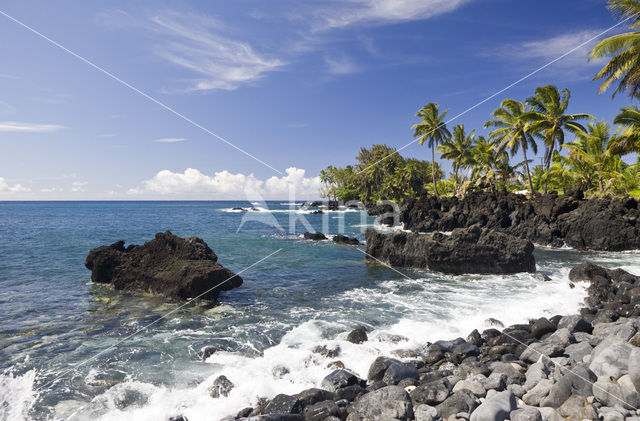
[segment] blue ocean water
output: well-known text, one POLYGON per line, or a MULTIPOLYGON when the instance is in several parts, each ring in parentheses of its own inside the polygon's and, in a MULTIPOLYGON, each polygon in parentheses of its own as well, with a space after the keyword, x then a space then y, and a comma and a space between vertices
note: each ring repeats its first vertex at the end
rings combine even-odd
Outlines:
POLYGON ((336 359, 352 370, 365 375, 369 364, 379 355, 423 347, 428 341, 467 335, 474 328, 482 329, 489 316, 510 324, 543 315, 566 314, 576 310, 585 294, 582 284, 570 289, 567 275, 570 268, 584 259, 640 273, 640 252, 612 253, 579 252, 568 249, 536 249, 538 270, 552 277, 552 282, 542 282, 531 274, 500 276, 452 276, 418 270, 395 270, 366 262, 360 247, 334 245, 331 241, 305 242, 300 235, 309 229, 331 234, 340 232, 363 239, 364 228, 374 225, 374 219, 352 208, 313 216, 296 205, 281 202, 253 203, 241 202, 0 202, 0 402, 0 419, 111 419, 162 420, 182 413, 192 420, 215 420, 257 403, 257 399, 317 386, 330 369, 326 366, 336 359), (121 240, 138 245, 167 229, 180 236, 201 236, 217 254, 221 264, 237 273, 273 252, 277 253, 243 273, 244 286, 221 294, 218 307, 195 301, 129 338, 121 341, 184 303, 138 294, 125 294, 92 283, 83 261, 91 248, 121 240), (228 397, 212 399, 207 391, 214 379, 222 373, 236 385, 228 397), (359 346, 344 341, 348 331, 358 323, 368 327, 370 340, 359 346), (315 345, 341 346, 339 358, 329 359, 313 352, 315 345), (219 349, 204 362, 199 353, 204 345, 219 349), (255 208, 256 212, 234 212, 237 207, 255 208))

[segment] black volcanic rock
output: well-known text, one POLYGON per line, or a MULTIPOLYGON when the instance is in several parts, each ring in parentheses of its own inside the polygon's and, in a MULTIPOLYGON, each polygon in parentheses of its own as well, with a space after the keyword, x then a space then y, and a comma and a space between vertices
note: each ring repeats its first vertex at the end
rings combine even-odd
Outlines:
POLYGON ((307 232, 306 231, 302 237, 306 240, 311 240, 316 241, 327 240, 326 236, 320 232, 313 233, 307 232))
POLYGON ((535 243, 556 246, 567 245, 577 249, 586 249, 616 251, 640 248, 640 205, 638 200, 628 197, 610 197, 583 199, 580 194, 574 193, 562 196, 555 194, 537 195, 530 199, 520 195, 504 192, 471 192, 464 198, 424 196, 406 201, 401 207, 400 218, 406 229, 416 232, 451 231, 456 228, 465 228, 477 224, 484 228, 492 229, 526 239, 535 243))
POLYGON ((356 238, 351 238, 347 236, 340 234, 337 235, 333 237, 333 241, 334 243, 351 245, 359 245, 360 243, 358 239, 356 238))
POLYGON ((394 212, 394 207, 390 203, 382 202, 371 202, 366 204, 366 210, 370 216, 378 216, 382 215, 386 213, 390 213, 394 212))
POLYGON ((481 228, 475 226, 465 229, 455 229, 450 236, 439 233, 428 235, 400 232, 387 236, 371 229, 366 232, 367 253, 370 260, 379 259, 393 266, 402 266, 419 267, 452 274, 473 273, 511 273, 535 271, 535 260, 532 253, 534 248, 531 242, 506 234, 481 228))
POLYGON ((90 251, 84 265, 92 271, 91 280, 98 283, 110 283, 118 290, 145 292, 163 296, 186 299, 200 296, 204 299, 215 300, 220 292, 238 287, 243 283, 242 278, 217 263, 217 256, 202 239, 195 237, 181 238, 168 231, 156 234, 154 239, 141 246, 135 245, 124 246, 124 241, 119 241, 109 246, 101 246, 90 251))

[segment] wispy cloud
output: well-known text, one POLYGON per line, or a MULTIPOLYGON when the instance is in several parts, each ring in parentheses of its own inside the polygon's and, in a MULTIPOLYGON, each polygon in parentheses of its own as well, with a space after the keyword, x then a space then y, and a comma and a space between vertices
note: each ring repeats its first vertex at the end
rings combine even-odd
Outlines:
POLYGON ((154 139, 153 142, 164 143, 172 143, 183 142, 187 140, 184 138, 157 138, 159 139, 154 139))
POLYGON ((155 51, 158 56, 171 63, 186 69, 198 75, 182 90, 187 91, 233 90, 243 85, 261 79, 266 73, 280 69, 285 65, 283 61, 259 52, 248 42, 230 38, 227 34, 230 32, 222 23, 206 15, 171 11, 164 11, 146 19, 138 19, 121 10, 101 13, 97 18, 102 22, 113 27, 134 26, 153 33, 156 38, 164 40, 156 44, 155 51))
POLYGON ((325 61, 327 68, 328 73, 334 75, 345 75, 359 72, 360 68, 350 57, 344 56, 339 57, 325 57, 325 61))
POLYGON ((76 181, 72 183, 71 191, 74 192, 84 192, 85 190, 85 188, 84 187, 89 183, 85 181, 84 182, 78 181, 76 181))
POLYGON ((401 22, 426 19, 445 13, 450 12, 471 1, 472 0, 349 0, 336 3, 329 7, 320 8, 314 13, 316 18, 315 28, 320 30, 334 28, 346 27, 356 24, 380 25, 401 22))
MULTIPOLYGON (((483 51, 481 55, 496 57, 511 61, 522 61, 531 62, 532 60, 545 61, 551 61, 563 55, 601 33, 603 29, 588 29, 584 30, 574 31, 557 35, 543 39, 506 44, 494 49, 483 51)), ((583 68, 586 66, 596 66, 600 64, 599 62, 592 62, 588 61, 588 53, 599 40, 595 39, 555 63, 554 66, 560 66, 566 68, 583 68)))
POLYGON ((0 132, 54 132, 60 130, 64 128, 64 126, 51 124, 45 124, 29 123, 8 121, 0 122, 0 132))
POLYGON ((41 187, 40 192, 45 193, 53 193, 60 192, 64 191, 60 188, 56 187, 53 187, 49 188, 42 188, 41 187))

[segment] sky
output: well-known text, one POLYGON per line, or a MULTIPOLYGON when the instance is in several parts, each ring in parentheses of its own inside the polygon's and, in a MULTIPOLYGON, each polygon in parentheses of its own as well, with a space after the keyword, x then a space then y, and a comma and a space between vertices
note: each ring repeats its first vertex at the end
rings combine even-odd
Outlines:
MULTIPOLYGON (((2 3, 0 11, 0 200, 285 199, 294 194, 299 199, 318 198, 318 172, 329 165, 350 165, 361 147, 381 143, 401 149, 404 156, 431 159, 428 147, 414 143, 410 126, 418 121, 414 114, 427 102, 436 102, 449 111, 449 128, 458 123, 483 135, 482 126, 503 98, 526 99, 537 86, 552 84, 572 91, 569 113, 585 112, 609 121, 631 100, 623 94, 611 101, 611 92, 597 95, 598 84, 591 79, 604 63, 587 61, 587 54, 596 39, 495 96, 500 91, 618 23, 601 1, 426 0, 258 1, 129 1, 93 2, 69 0, 62 2, 39 1, 2 3)), ((604 36, 629 30, 623 25, 604 36)))

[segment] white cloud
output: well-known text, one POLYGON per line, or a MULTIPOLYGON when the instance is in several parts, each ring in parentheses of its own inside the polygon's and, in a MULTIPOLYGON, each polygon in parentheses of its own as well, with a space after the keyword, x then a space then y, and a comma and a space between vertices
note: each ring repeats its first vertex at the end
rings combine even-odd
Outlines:
POLYGON ((84 187, 88 184, 88 182, 74 181, 72 184, 71 191, 74 192, 83 192, 85 191, 84 187))
POLYGON ((166 143, 171 143, 182 142, 186 140, 185 138, 157 138, 159 139, 154 139, 153 142, 166 143))
POLYGON ((44 124, 28 123, 8 121, 0 122, 0 132, 54 132, 64 128, 64 126, 49 124, 44 124))
POLYGON ((317 13, 319 24, 315 24, 318 29, 340 28, 356 24, 386 24, 425 19, 452 11, 469 2, 471 0, 350 0, 337 3, 333 7, 320 9, 317 13))
POLYGON ((160 171, 152 178, 142 182, 142 187, 131 189, 127 193, 131 195, 196 195, 201 198, 220 199, 288 199, 292 191, 297 198, 318 198, 321 185, 319 177, 305 177, 305 170, 293 167, 286 169, 286 175, 279 177, 274 176, 264 180, 257 179, 253 174, 246 175, 241 173, 233 174, 226 170, 217 172, 212 176, 204 174, 197 169, 189 168, 182 173, 165 170, 160 171))
POLYGON ((484 51, 482 55, 498 57, 509 60, 521 61, 530 63, 531 61, 536 59, 547 62, 554 60, 579 46, 584 43, 586 44, 554 63, 554 66, 561 66, 567 68, 578 68, 592 65, 596 66, 601 64, 598 62, 588 62, 588 56, 589 52, 598 41, 598 39, 590 40, 603 31, 598 29, 589 29, 561 34, 548 38, 540 40, 508 44, 502 46, 496 49, 484 51))
POLYGON ((0 193, 14 193, 29 192, 30 190, 29 188, 25 187, 20 184, 16 184, 10 185, 5 178, 1 177, 0 178, 0 193))
POLYGON ((241 85, 258 80, 263 77, 265 73, 281 68, 285 63, 276 58, 269 58, 255 51, 249 43, 228 38, 219 34, 221 25, 213 19, 198 15, 173 12, 165 12, 151 18, 151 29, 168 37, 168 41, 156 46, 156 54, 174 64, 192 71, 200 75, 186 90, 195 91, 203 91, 219 89, 228 90, 236 89, 241 85))
POLYGON ((361 70, 360 69, 359 66, 350 58, 346 56, 344 56, 337 58, 325 57, 325 61, 327 68, 328 73, 335 75, 343 75, 355 73, 361 70))

